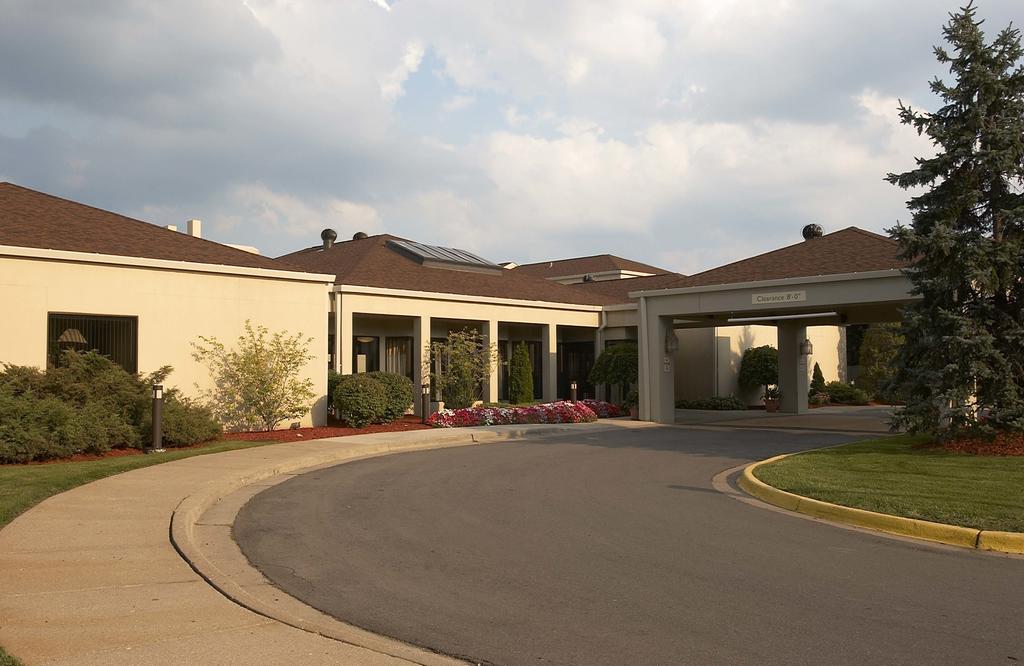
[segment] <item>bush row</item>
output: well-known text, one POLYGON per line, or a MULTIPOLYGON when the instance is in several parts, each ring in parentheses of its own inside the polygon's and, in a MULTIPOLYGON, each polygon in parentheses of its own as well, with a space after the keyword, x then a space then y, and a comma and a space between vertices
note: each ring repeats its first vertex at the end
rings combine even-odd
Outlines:
MULTIPOLYGON (((96 353, 65 352, 61 367, 43 372, 35 368, 5 365, 0 373, 0 463, 20 463, 72 456, 78 454, 101 454, 113 448, 139 448, 151 437, 151 384, 165 381, 171 369, 166 367, 146 377, 130 374, 108 359, 96 353)), ((183 397, 173 388, 164 392, 163 440, 165 446, 173 447, 193 444, 219 437, 221 429, 209 410, 183 397)))
POLYGON ((371 424, 391 422, 403 416, 414 401, 413 383, 404 375, 386 372, 371 372, 362 374, 344 375, 332 374, 329 379, 329 386, 332 390, 331 396, 337 416, 351 427, 361 428, 371 424))

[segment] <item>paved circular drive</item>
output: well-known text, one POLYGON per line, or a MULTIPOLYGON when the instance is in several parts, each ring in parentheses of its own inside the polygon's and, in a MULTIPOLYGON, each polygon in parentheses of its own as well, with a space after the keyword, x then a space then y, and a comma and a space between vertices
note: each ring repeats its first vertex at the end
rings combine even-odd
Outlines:
POLYGON ((851 440, 834 434, 673 428, 644 428, 396 455, 348 464, 299 476, 259 494, 239 514, 233 533, 247 556, 265 575, 290 594, 351 624, 449 654, 500 664, 822 663, 1012 663, 1024 660, 1024 560, 919 544, 826 525, 739 502, 712 489, 711 479, 720 470, 785 451, 851 440))

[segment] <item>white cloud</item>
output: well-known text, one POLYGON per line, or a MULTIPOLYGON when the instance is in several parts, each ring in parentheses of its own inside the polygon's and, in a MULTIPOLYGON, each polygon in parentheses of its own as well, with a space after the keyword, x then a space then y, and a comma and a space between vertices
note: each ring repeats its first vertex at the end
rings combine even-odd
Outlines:
POLYGON ((422 43, 413 40, 407 44, 400 62, 381 82, 380 87, 381 95, 385 100, 392 101, 404 95, 404 84, 408 77, 419 69, 425 52, 422 43))
POLYGON ((390 13, 392 10, 391 6, 384 0, 370 0, 371 3, 390 13))
POLYGON ((460 94, 452 97, 445 101, 442 105, 442 110, 447 113, 451 113, 459 111, 469 107, 476 101, 476 96, 460 94))

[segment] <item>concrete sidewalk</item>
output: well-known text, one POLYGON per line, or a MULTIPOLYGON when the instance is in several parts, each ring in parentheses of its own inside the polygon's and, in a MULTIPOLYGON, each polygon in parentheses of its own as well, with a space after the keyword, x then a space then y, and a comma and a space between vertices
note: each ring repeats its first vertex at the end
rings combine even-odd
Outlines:
POLYGON ((109 477, 50 498, 0 530, 0 644, 27 664, 264 664, 287 663, 320 664, 401 664, 446 661, 438 656, 413 647, 387 654, 347 644, 279 623, 238 606, 213 588, 184 561, 169 540, 170 517, 189 497, 217 490, 227 493, 255 480, 301 469, 392 452, 467 445, 562 431, 582 432, 640 424, 601 422, 597 424, 512 426, 390 433, 272 445, 190 458, 109 477))

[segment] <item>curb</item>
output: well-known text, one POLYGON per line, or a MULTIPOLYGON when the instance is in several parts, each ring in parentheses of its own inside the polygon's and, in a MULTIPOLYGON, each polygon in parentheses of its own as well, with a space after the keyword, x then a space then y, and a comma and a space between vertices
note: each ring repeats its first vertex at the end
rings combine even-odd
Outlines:
MULTIPOLYGON (((359 628, 327 615, 275 588, 272 598, 260 594, 250 585, 242 585, 227 570, 235 564, 212 558, 204 550, 200 523, 205 513, 230 495, 244 488, 273 478, 390 454, 467 446, 525 438, 531 436, 573 432, 590 432, 616 429, 623 426, 599 424, 581 431, 579 423, 521 428, 497 432, 463 431, 453 429, 425 442, 372 442, 300 457, 293 460, 222 480, 184 498, 171 515, 169 530, 171 544, 192 569, 209 584, 228 599, 252 612, 301 630, 371 650, 378 653, 422 664, 460 664, 466 662, 359 628)), ((266 579, 239 553, 246 566, 261 579, 266 579)))
POLYGON ((760 466, 778 461, 795 454, 783 454, 746 466, 737 480, 739 487, 749 494, 769 504, 788 510, 823 519, 898 535, 967 548, 1013 554, 1024 554, 1024 533, 982 530, 898 516, 838 505, 806 497, 778 489, 757 479, 752 472, 760 466))

